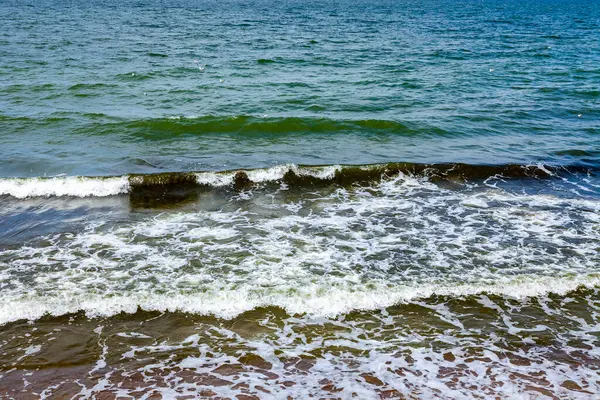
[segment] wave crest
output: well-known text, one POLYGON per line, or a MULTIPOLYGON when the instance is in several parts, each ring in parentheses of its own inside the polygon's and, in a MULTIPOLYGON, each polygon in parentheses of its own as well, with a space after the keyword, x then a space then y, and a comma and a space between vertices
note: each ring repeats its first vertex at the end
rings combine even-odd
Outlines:
POLYGON ((553 294, 564 295, 582 288, 592 288, 600 286, 600 277, 597 273, 585 276, 573 277, 521 277, 492 284, 476 284, 405 286, 392 286, 377 282, 364 284, 353 289, 347 288, 324 287, 318 284, 306 285, 291 292, 286 291, 258 292, 250 287, 241 287, 235 290, 189 294, 173 294, 132 293, 108 297, 99 295, 92 295, 85 297, 74 297, 67 295, 59 297, 30 297, 19 299, 5 299, 0 306, 0 325, 19 320, 36 320, 46 315, 57 316, 84 311, 88 317, 107 317, 122 313, 134 314, 140 309, 145 311, 178 312, 202 315, 212 315, 225 319, 231 319, 245 312, 264 307, 278 307, 290 314, 320 317, 333 317, 354 311, 375 310, 426 299, 436 296, 452 298, 482 295, 497 295, 515 299, 522 299, 553 294))
POLYGON ((383 178, 397 176, 401 174, 423 177, 432 182, 451 181, 449 182, 483 180, 490 177, 500 177, 518 179, 525 178, 542 179, 580 172, 589 173, 593 172, 589 167, 573 166, 520 165, 514 164, 498 165, 440 164, 400 163, 361 165, 300 166, 292 164, 275 166, 270 168, 227 171, 178 172, 99 177, 62 177, 6 178, 0 179, 0 195, 7 195, 17 198, 63 196, 86 197, 90 196, 101 197, 157 189, 161 191, 194 189, 199 186, 212 187, 231 186, 238 189, 244 189, 251 185, 269 182, 282 182, 290 186, 299 187, 327 184, 345 185, 359 183, 377 182, 383 178))

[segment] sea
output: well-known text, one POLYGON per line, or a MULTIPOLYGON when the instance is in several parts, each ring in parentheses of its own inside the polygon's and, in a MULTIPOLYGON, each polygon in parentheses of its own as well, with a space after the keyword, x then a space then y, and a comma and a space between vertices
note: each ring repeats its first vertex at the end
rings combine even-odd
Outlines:
POLYGON ((0 398, 5 399, 591 399, 600 397, 600 2, 589 0, 0 0, 0 398))

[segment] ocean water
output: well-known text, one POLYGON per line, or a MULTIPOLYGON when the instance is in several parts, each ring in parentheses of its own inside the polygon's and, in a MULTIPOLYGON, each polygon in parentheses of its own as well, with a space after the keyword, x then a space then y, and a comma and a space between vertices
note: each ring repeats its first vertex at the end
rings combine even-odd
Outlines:
POLYGON ((177 0, 97 1, 3 0, 0 9, 0 398, 175 398, 284 399, 327 398, 478 399, 590 399, 600 395, 600 2, 580 0, 471 1, 423 0, 371 1, 207 1, 177 0))

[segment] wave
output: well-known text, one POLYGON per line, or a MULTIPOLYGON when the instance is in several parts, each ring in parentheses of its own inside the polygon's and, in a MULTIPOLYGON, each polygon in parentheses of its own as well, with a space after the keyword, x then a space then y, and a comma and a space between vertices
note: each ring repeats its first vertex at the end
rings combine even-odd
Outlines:
POLYGON ((222 116, 183 117, 177 116, 119 123, 131 130, 138 130, 147 136, 155 136, 155 132, 167 132, 171 134, 202 134, 209 133, 264 134, 319 133, 362 132, 375 133, 384 133, 400 135, 415 135, 422 134, 445 135, 450 134, 438 128, 426 128, 396 121, 390 120, 367 119, 361 120, 337 120, 325 118, 303 117, 257 117, 242 115, 230 117, 222 116))
POLYGON ((330 287, 318 284, 305 285, 292 291, 273 290, 261 293, 249 286, 215 292, 210 291, 191 294, 131 293, 109 296, 94 294, 79 297, 66 294, 59 296, 28 296, 21 298, 4 298, 0 307, 0 325, 20 320, 36 320, 46 316, 59 316, 83 311, 88 317, 108 317, 123 313, 133 314, 139 311, 179 312, 201 315, 211 315, 225 319, 232 319, 243 313, 260 308, 275 307, 280 308, 293 315, 308 315, 316 317, 333 317, 355 311, 377 310, 440 296, 450 298, 462 298, 481 295, 496 295, 519 300, 552 294, 565 295, 583 288, 597 288, 600 284, 600 275, 590 274, 586 276, 568 277, 520 277, 491 284, 472 284, 405 286, 392 286, 376 282, 366 283, 354 289, 330 287))
POLYGON ((225 199, 209 194, 194 207, 172 212, 140 213, 115 224, 114 216, 95 215, 84 228, 65 235, 53 233, 4 250, 0 258, 2 290, 0 305, 0 322, 85 311, 90 317, 137 311, 137 309, 207 314, 229 318, 260 307, 279 307, 292 314, 334 315, 359 310, 371 310, 438 296, 474 296, 485 293, 511 297, 542 296, 549 293, 565 294, 582 286, 590 288, 600 285, 597 250, 598 199, 549 196, 544 193, 508 192, 490 182, 482 187, 456 191, 430 181, 469 175, 476 176, 525 170, 525 180, 537 175, 551 179, 563 170, 544 166, 485 166, 485 174, 473 166, 389 164, 372 166, 281 166, 262 170, 144 175, 108 178, 114 191, 129 190, 131 200, 144 190, 174 192, 186 188, 263 184, 269 191, 244 191, 225 199), (385 178, 376 184, 296 191, 289 187, 295 179, 332 185, 370 177, 373 170, 385 178), (385 179, 389 171, 399 174, 385 179))
POLYGON ((433 164, 401 163, 358 165, 300 166, 295 164, 281 165, 269 168, 227 171, 171 172, 149 174, 134 174, 119 176, 95 177, 62 177, 6 178, 0 179, 0 195, 6 195, 18 198, 62 196, 85 197, 91 196, 100 197, 154 190, 192 189, 198 187, 222 187, 229 186, 240 190, 256 184, 268 182, 279 182, 295 187, 307 187, 326 184, 346 185, 351 184, 376 182, 386 178, 401 175, 420 176, 432 182, 448 181, 450 182, 483 180, 490 177, 499 177, 517 179, 529 178, 540 179, 556 177, 565 174, 584 173, 589 174, 596 171, 590 167, 578 165, 566 166, 530 165, 507 164, 503 165, 433 164))
MULTIPOLYGON (((96 119, 86 127, 86 133, 91 136, 126 131, 131 135, 135 135, 147 139, 164 139, 167 132, 169 137, 186 134, 193 135, 219 134, 254 135, 262 137, 266 135, 299 134, 308 134, 315 133, 328 135, 332 133, 385 134, 407 136, 426 135, 437 136, 448 136, 453 134, 438 127, 384 119, 334 119, 318 117, 277 117, 241 115, 231 116, 171 116, 163 118, 135 119, 131 120, 105 115, 102 120, 96 119)), ((57 113, 38 118, 0 115, 0 121, 19 123, 30 123, 40 125, 56 121, 57 113)), ((94 89, 103 84, 78 84, 71 87, 71 91, 94 89)), ((86 114, 60 114, 61 120, 66 121, 78 121, 80 117, 86 114)), ((132 73, 127 75, 127 79, 146 79, 141 76, 132 73)), ((285 86, 293 86, 304 85, 300 82, 280 83, 285 86)))

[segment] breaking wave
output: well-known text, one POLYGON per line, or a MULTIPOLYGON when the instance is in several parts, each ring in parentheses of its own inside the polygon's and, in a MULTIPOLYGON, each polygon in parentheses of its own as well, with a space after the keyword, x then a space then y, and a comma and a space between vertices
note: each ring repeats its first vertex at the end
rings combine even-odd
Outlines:
MULTIPOLYGON (((224 196, 202 196, 195 207, 176 212, 139 213, 114 225, 109 215, 96 217, 81 231, 51 234, 0 252, 0 323, 84 311, 90 316, 108 316, 122 312, 135 313, 138 309, 206 314, 229 318, 259 307, 279 307, 291 314, 330 316, 361 310, 371 310, 437 296, 461 297, 485 293, 516 298, 541 296, 550 293, 564 294, 580 287, 597 287, 600 283, 598 251, 600 203, 596 198, 555 196, 547 193, 510 192, 494 185, 478 185, 459 190, 438 185, 424 178, 424 165, 419 176, 400 174, 370 185, 330 186, 295 192, 279 184, 275 190, 233 191, 224 196)), ((302 173, 303 167, 290 166, 244 172, 249 182, 260 182, 302 173)), ((488 173, 525 171, 527 176, 549 176, 557 172, 545 167, 510 167, 490 168, 488 173)), ((308 168, 310 178, 331 181, 346 167, 308 168)), ((198 175, 181 174, 175 184, 199 184, 198 175)), ((449 166, 445 169, 433 169, 440 176, 467 170, 464 166, 449 166)), ((113 184, 136 186, 150 183, 129 177, 113 184)), ((165 185, 160 179, 174 175, 153 175, 153 184, 165 185)), ((228 174, 207 174, 209 178, 238 175, 232 171, 228 174)), ((225 178, 209 185, 233 184, 225 178)), ((391 170, 391 166, 381 166, 378 173, 391 170)))
POLYGON ((64 176, 60 177, 6 178, 0 179, 0 195, 7 195, 17 198, 63 196, 83 197, 94 196, 99 197, 130 193, 140 190, 179 188, 201 186, 216 187, 231 186, 237 188, 245 188, 249 185, 270 182, 280 182, 297 187, 325 184, 335 184, 344 185, 356 183, 377 182, 383 178, 396 176, 402 174, 422 176, 432 181, 458 181, 481 180, 491 177, 514 178, 532 178, 541 179, 576 173, 591 173, 596 171, 587 166, 576 166, 520 165, 515 164, 497 165, 439 164, 389 163, 385 164, 363 165, 298 166, 293 164, 276 166, 270 168, 229 171, 179 172, 169 172, 153 174, 136 174, 120 176, 94 177, 76 177, 64 176))
POLYGON ((55 297, 44 296, 15 299, 4 298, 0 308, 0 325, 19 320, 36 320, 47 315, 58 316, 84 311, 88 317, 108 317, 123 313, 133 314, 140 310, 166 312, 179 312, 202 315, 212 315, 225 319, 231 319, 245 312, 261 308, 278 307, 293 315, 308 315, 314 317, 331 317, 355 311, 376 310, 438 296, 461 298, 479 295, 497 295, 514 299, 522 299, 553 294, 564 295, 582 288, 592 288, 600 286, 600 274, 592 274, 578 277, 521 277, 488 284, 476 284, 404 286, 391 286, 383 283, 367 282, 355 288, 342 288, 328 287, 329 282, 317 283, 285 291, 277 290, 257 291, 249 284, 234 290, 188 294, 130 293, 108 297, 100 294, 89 294, 82 296, 65 294, 55 297))

